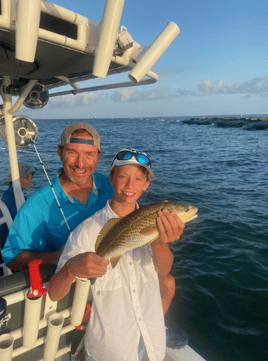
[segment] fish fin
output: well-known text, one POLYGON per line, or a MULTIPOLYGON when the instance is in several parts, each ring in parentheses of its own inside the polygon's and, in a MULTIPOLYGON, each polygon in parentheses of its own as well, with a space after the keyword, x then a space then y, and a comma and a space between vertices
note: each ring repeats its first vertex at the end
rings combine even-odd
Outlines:
POLYGON ((123 255, 118 255, 120 256, 112 257, 110 260, 110 262, 112 266, 112 268, 116 268, 115 267, 120 260, 121 260, 122 256, 123 255))
POLYGON ((96 241, 95 246, 95 250, 96 252, 101 242, 104 237, 110 230, 114 225, 116 225, 121 218, 113 218, 109 220, 108 221, 105 225, 104 225, 99 234, 96 241))

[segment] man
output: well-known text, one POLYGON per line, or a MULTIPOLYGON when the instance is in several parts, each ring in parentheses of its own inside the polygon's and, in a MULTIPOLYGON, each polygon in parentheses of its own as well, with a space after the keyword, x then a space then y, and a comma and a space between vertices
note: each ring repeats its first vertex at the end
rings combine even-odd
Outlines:
POLYGON ((27 268, 30 261, 34 259, 42 259, 44 265, 56 265, 60 255, 61 247, 65 244, 70 232, 84 220, 105 206, 107 200, 112 197, 113 189, 107 176, 94 172, 101 154, 100 147, 100 138, 97 132, 88 124, 80 122, 69 125, 63 132, 60 144, 57 149, 58 154, 62 162, 63 167, 53 181, 53 188, 67 221, 65 222, 60 209, 49 185, 37 190, 20 209, 12 225, 4 248, 2 252, 4 261, 7 266, 15 270, 23 270, 27 268))
MULTIPOLYGON (((68 293, 73 282, 76 277, 97 279, 92 289, 93 297, 92 311, 85 337, 86 360, 112 361, 119 361, 123 360, 134 361, 138 359, 139 350, 142 351, 144 344, 150 361, 162 361, 165 356, 166 341, 163 312, 157 271, 163 276, 168 275, 172 266, 173 256, 168 246, 169 239, 165 235, 161 237, 149 245, 126 252, 114 269, 108 261, 95 253, 95 246, 96 240, 103 226, 112 218, 124 217, 136 209, 138 200, 142 194, 148 187, 153 176, 150 161, 146 154, 133 150, 123 150, 117 154, 113 161, 110 176, 110 182, 114 187, 114 192, 112 200, 108 201, 104 208, 78 226, 70 236, 60 258, 56 274, 50 279, 48 292, 50 297, 54 302, 60 300, 68 293)), ((158 219, 158 227, 163 227, 158 219)))
MULTIPOLYGON (((52 182, 53 188, 67 221, 66 223, 50 186, 48 185, 34 192, 20 209, 10 229, 6 243, 2 253, 5 264, 10 268, 16 270, 26 270, 29 262, 34 259, 42 259, 44 265, 56 265, 61 253, 61 248, 65 243, 70 233, 83 221, 105 206, 107 200, 112 199, 113 189, 107 176, 94 172, 101 155, 100 144, 100 137, 93 127, 83 122, 71 124, 63 131, 60 144, 57 149, 58 154, 64 166, 52 182)), ((165 210, 159 213, 158 226, 161 237, 172 242, 178 239, 183 231, 183 227, 178 217, 165 210)), ((172 281, 165 295, 171 300, 175 289, 175 285, 172 281)))

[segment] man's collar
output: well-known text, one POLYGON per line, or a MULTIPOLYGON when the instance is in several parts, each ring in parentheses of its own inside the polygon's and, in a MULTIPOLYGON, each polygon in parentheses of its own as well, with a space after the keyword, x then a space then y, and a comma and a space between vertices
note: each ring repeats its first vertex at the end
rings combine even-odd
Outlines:
POLYGON ((94 175, 93 173, 92 179, 93 177, 93 181, 92 190, 95 195, 98 196, 98 189, 96 184, 96 180, 94 175))

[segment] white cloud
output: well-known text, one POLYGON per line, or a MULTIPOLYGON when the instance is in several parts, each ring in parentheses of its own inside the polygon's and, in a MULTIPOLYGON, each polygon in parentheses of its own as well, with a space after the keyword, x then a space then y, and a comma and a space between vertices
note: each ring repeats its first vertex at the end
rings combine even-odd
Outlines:
POLYGON ((248 81, 238 82, 225 82, 222 80, 206 80, 201 84, 197 85, 197 91, 196 95, 201 96, 216 94, 233 94, 256 95, 261 95, 268 96, 268 73, 264 77, 260 78, 254 78, 248 81))
POLYGON ((91 92, 87 92, 89 93, 84 93, 73 95, 74 94, 62 95, 64 96, 50 98, 48 103, 50 107, 55 108, 62 108, 78 106, 86 106, 90 104, 97 103, 102 99, 101 95, 91 92))
POLYGON ((125 102, 132 101, 133 96, 135 96, 135 90, 132 88, 124 88, 116 90, 108 97, 115 102, 125 102))
POLYGON ((132 102, 141 101, 156 100, 169 98, 177 96, 168 88, 159 88, 145 89, 141 91, 132 88, 130 89, 123 88, 125 89, 119 89, 113 92, 113 94, 109 98, 115 102, 132 102))
POLYGON ((197 96, 197 92, 196 92, 189 90, 185 89, 183 90, 178 90, 177 93, 178 94, 181 96, 189 96, 187 95, 197 96))

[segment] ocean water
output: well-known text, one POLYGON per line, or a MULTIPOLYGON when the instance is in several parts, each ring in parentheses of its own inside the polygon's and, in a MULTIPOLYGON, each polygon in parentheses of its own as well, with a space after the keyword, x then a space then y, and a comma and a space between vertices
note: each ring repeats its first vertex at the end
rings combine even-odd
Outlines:
MULTIPOLYGON (((101 136, 103 153, 97 171, 108 174, 113 155, 123 147, 136 148, 147 152, 151 159, 156 178, 142 197, 140 204, 166 200, 194 204, 199 208, 198 218, 187 224, 184 233, 178 241, 171 245, 175 257, 172 272, 176 282, 176 294, 166 318, 166 324, 174 330, 180 325, 189 335, 189 344, 208 361, 268 361, 268 248, 267 244, 268 226, 268 133, 267 129, 251 131, 243 128, 222 128, 211 124, 205 125, 185 124, 180 121, 186 118, 166 118, 90 119, 85 121, 94 126, 101 136)), ((35 120, 39 133, 36 145, 49 176, 52 180, 61 164, 57 156, 56 149, 62 130, 76 119, 67 120, 35 120)), ((18 153, 19 161, 31 163, 36 169, 33 185, 29 193, 48 183, 33 148, 18 153)), ((0 196, 6 188, 3 184, 7 177, 8 159, 5 142, 0 139, 1 168, 0 173, 0 196)))

